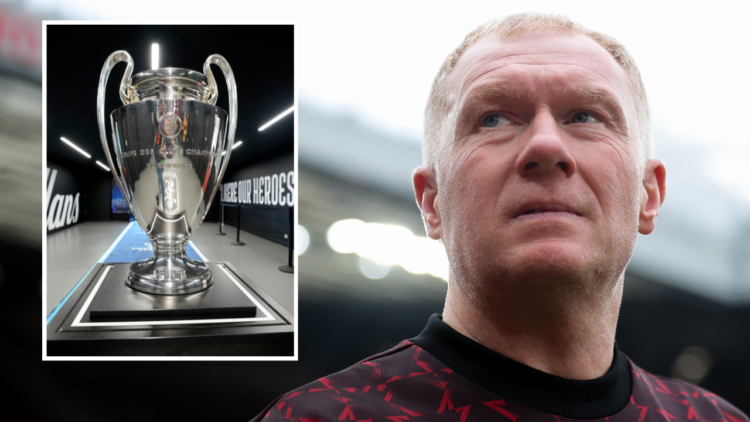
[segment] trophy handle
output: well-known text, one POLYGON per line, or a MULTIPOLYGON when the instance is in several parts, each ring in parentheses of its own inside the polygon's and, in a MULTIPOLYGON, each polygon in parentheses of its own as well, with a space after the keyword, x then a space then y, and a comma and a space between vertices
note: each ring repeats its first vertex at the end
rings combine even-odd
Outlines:
POLYGON ((132 209, 130 202, 129 193, 124 188, 122 181, 115 168, 110 152, 107 138, 105 130, 106 127, 104 118, 105 90, 110 73, 113 67, 118 63, 123 61, 127 63, 126 70, 121 82, 119 91, 121 100, 124 104, 130 104, 127 91, 127 82, 131 77, 134 67, 134 63, 131 57, 126 51, 121 50, 113 53, 108 57, 101 71, 97 97, 97 117, 100 135, 106 158, 115 179, 129 207, 132 209))
POLYGON ((237 100, 236 85, 232 69, 224 57, 217 54, 208 57, 204 65, 203 70, 208 80, 210 92, 207 102, 214 105, 218 96, 218 91, 215 79, 210 68, 211 63, 217 65, 223 72, 227 85, 229 96, 229 110, 226 152, 221 164, 219 173, 217 186, 209 199, 208 204, 212 203, 213 198, 220 187, 220 181, 222 180, 228 164, 234 142, 237 120, 237 100))

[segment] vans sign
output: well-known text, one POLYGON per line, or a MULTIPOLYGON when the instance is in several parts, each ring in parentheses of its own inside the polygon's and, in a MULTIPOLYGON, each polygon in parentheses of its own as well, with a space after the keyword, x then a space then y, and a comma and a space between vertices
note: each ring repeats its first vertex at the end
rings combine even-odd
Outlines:
POLYGON ((64 175, 55 169, 47 168, 47 216, 46 223, 48 232, 54 231, 74 224, 78 222, 80 211, 80 192, 68 193, 74 187, 72 181, 59 180, 58 175, 62 179, 71 177, 68 175, 64 175), (55 190, 56 186, 59 189, 55 190))

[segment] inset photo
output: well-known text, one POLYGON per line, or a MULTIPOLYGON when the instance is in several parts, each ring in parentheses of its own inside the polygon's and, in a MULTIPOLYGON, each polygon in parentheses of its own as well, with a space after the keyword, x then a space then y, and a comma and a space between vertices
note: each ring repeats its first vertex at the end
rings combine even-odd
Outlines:
POLYGON ((45 309, 43 356, 44 360, 198 360, 297 360, 296 281, 293 245, 296 222, 296 111, 294 25, 128 25, 82 22, 44 22, 44 77, 46 172, 43 300, 45 309))

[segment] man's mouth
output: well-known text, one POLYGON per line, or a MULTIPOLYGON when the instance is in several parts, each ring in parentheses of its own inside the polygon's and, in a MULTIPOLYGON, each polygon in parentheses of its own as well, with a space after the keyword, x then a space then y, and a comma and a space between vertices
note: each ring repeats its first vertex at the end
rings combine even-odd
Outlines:
POLYGON ((581 216, 573 208, 563 204, 557 203, 529 203, 519 208, 515 213, 515 218, 522 218, 525 216, 529 216, 536 215, 536 217, 568 217, 581 216))

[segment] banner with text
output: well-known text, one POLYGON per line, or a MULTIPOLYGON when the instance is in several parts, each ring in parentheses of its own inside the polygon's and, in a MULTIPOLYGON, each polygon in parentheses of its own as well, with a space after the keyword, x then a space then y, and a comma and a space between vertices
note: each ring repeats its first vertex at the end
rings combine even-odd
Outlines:
POLYGON ((224 210, 224 223, 237 228, 237 217, 240 216, 241 229, 283 245, 288 245, 290 231, 290 209, 296 204, 297 187, 293 153, 278 156, 264 162, 245 167, 226 178, 221 190, 221 202, 225 204, 239 204, 239 209, 228 207, 224 210))
POLYGON ((54 168, 47 167, 47 184, 46 196, 47 212, 46 225, 48 233, 57 231, 80 222, 81 206, 80 207, 81 197, 78 185, 74 176, 63 168, 55 166, 54 168))
POLYGON ((294 175, 293 171, 283 172, 236 181, 222 184, 222 194, 221 201, 225 203, 235 203, 287 207, 294 205, 295 186, 294 175))

